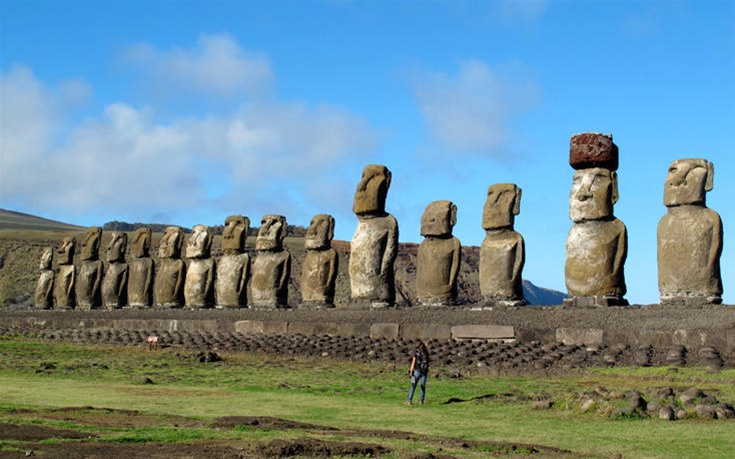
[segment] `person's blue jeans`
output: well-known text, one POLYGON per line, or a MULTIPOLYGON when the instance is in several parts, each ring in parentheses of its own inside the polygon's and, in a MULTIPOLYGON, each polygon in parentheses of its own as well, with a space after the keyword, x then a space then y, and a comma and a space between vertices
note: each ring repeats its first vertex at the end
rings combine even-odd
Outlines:
POLYGON ((415 391, 417 384, 420 384, 421 392, 420 400, 423 405, 425 399, 427 374, 422 374, 420 370, 415 369, 411 379, 411 385, 407 400, 410 404, 414 396, 415 391))

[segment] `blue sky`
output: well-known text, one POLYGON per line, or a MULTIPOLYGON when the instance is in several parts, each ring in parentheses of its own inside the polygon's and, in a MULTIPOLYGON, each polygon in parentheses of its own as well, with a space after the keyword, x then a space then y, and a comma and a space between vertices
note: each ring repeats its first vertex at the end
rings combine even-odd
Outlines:
POLYGON ((429 201, 449 199, 459 207, 454 233, 464 245, 480 245, 485 235, 480 223, 487 189, 493 183, 514 182, 524 190, 515 228, 526 240, 525 278, 538 285, 564 291, 565 240, 570 227, 568 203, 573 171, 568 162, 570 136, 585 131, 612 133, 620 150, 619 197, 614 214, 628 226, 629 244, 626 273, 629 301, 640 304, 657 303, 656 225, 664 213, 663 186, 669 164, 679 158, 702 157, 715 163, 715 180, 706 205, 719 213, 724 225, 724 249, 721 261, 726 303, 735 304, 735 62, 735 2, 727 1, 268 1, 0 1, 0 207, 82 225, 100 225, 113 220, 167 223, 185 226, 223 224, 226 215, 245 214, 256 224, 264 214, 285 214, 290 224, 307 225, 313 214, 330 213, 336 218, 335 239, 350 240, 358 221, 351 212, 353 192, 365 164, 384 164, 394 173, 386 209, 398 218, 401 242, 420 242, 419 219, 429 201))

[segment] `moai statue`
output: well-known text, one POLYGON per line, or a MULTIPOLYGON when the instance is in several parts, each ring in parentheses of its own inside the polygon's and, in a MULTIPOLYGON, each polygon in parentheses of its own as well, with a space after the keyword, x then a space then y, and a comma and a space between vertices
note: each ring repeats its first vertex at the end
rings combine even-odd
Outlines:
POLYGON ((153 284, 155 267, 154 262, 149 253, 150 251, 152 235, 150 228, 140 228, 135 231, 132 239, 130 252, 131 258, 128 262, 128 281, 127 298, 129 306, 135 308, 150 308, 153 304, 153 284))
POLYGON ((186 273, 186 266, 181 257, 181 252, 184 240, 184 232, 182 228, 175 226, 171 226, 166 229, 160 242, 158 256, 160 262, 155 274, 154 291, 155 306, 161 308, 181 308, 184 304, 184 285, 186 273))
POLYGON ((51 309, 53 305, 54 272, 52 268, 53 254, 53 248, 48 247, 43 250, 40 260, 39 266, 40 274, 37 282, 34 299, 34 304, 37 309, 51 309))
POLYGON ((102 284, 102 304, 107 309, 118 309, 127 305, 127 297, 128 265, 125 261, 125 255, 127 248, 127 234, 124 232, 112 232, 110 243, 106 249, 106 255, 108 264, 102 284))
POLYGON ((222 249, 224 254, 217 264, 215 283, 216 307, 221 308, 242 308, 247 306, 247 284, 249 276, 250 258, 248 254, 244 252, 246 239, 249 231, 250 221, 247 217, 236 215, 226 217, 222 238, 222 249))
POLYGON ((658 256, 658 282, 660 293, 660 304, 667 305, 697 306, 708 304, 721 304, 722 284, 720 270, 720 259, 723 242, 722 222, 717 212, 706 207, 706 192, 713 188, 714 167, 712 163, 704 159, 679 159, 671 163, 664 189, 664 204, 667 208, 667 214, 660 219, 657 234, 658 256))
POLYGON ((101 285, 103 277, 104 267, 103 261, 99 259, 99 249, 103 230, 99 227, 89 227, 82 242, 81 254, 81 258, 77 272, 77 278, 75 287, 76 295, 76 309, 87 310, 98 309, 101 304, 101 285))
POLYGON ((290 276, 291 257, 288 251, 284 249, 283 243, 287 228, 286 217, 279 215, 265 215, 261 221, 261 225, 256 242, 257 254, 254 258, 252 266, 251 295, 253 308, 288 308, 288 283, 290 276))
POLYGON ((574 223, 568 234, 566 245, 565 277, 569 298, 564 300, 566 306, 611 306, 629 304, 623 297, 626 292, 624 265, 627 255, 627 231, 625 225, 613 215, 613 206, 618 200, 617 174, 618 160, 618 147, 613 143, 611 134, 583 133, 571 137, 570 154, 570 165, 576 170, 570 195, 570 218, 574 223))
POLYGON ((73 264, 76 246, 76 239, 72 237, 64 237, 61 247, 57 250, 59 269, 54 282, 54 296, 57 309, 66 310, 75 308, 75 292, 76 268, 73 264))
POLYGON ((396 219, 385 211, 385 203, 391 180, 391 172, 383 165, 368 165, 364 169, 354 196, 353 211, 358 219, 358 224, 351 243, 351 252, 349 262, 349 269, 353 307, 361 307, 367 305, 376 308, 393 306, 395 301, 394 266, 397 255, 399 230, 396 219))
POLYGON ((211 246, 213 238, 207 226, 203 225, 195 225, 186 248, 186 257, 190 259, 186 274, 184 289, 185 305, 190 308, 211 308, 214 304, 214 281, 216 269, 216 262, 211 256, 211 246))
POLYGON ((522 284, 522 272, 525 261, 525 249, 524 240, 520 233, 514 230, 514 216, 519 214, 522 191, 517 185, 508 183, 490 185, 483 211, 482 225, 486 232, 486 236, 481 246, 479 271, 480 287, 484 305, 490 307, 513 307, 525 305, 522 284))
POLYGON ((461 260, 461 245, 459 240, 451 234, 456 221, 457 207, 451 201, 441 200, 432 202, 427 206, 421 220, 421 234, 424 238, 418 249, 417 262, 417 293, 419 304, 423 306, 447 306, 456 304, 457 290, 457 281, 461 260))
POLYGON ((331 246, 331 242, 334 235, 334 228, 335 220, 331 215, 320 214, 313 217, 307 230, 304 244, 306 255, 302 266, 301 287, 302 303, 301 307, 308 308, 334 308, 335 283, 338 271, 338 254, 331 246))

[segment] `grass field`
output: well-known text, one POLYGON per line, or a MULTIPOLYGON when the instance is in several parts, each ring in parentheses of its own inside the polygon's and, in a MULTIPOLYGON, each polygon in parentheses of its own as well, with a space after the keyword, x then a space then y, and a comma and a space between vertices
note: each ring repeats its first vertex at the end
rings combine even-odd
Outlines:
MULTIPOLYGON (((735 420, 677 420, 611 418, 600 414, 600 410, 581 413, 576 402, 579 394, 601 387, 611 391, 644 390, 659 387, 699 387, 725 401, 735 401, 735 370, 714 374, 695 369, 595 370, 583 376, 546 378, 433 377, 429 379, 427 405, 404 405, 408 381, 405 368, 391 365, 225 353, 221 362, 201 363, 191 351, 172 348, 152 352, 139 348, 81 346, 12 338, 0 340, 0 424, 16 426, 42 426, 72 430, 93 438, 44 440, 45 445, 63 444, 66 449, 93 443, 97 445, 142 445, 165 444, 172 448, 192 444, 258 447, 280 441, 315 439, 339 443, 347 440, 381 444, 388 452, 382 457, 441 457, 485 457, 489 454, 543 457, 732 457, 735 420), (223 418, 235 416, 257 417, 312 424, 319 428, 258 428, 242 424, 226 429, 214 428, 223 418), (553 407, 542 410, 532 409, 533 400, 553 399, 553 407)), ((25 451, 29 447, 21 441, 0 439, 0 454, 25 451)))

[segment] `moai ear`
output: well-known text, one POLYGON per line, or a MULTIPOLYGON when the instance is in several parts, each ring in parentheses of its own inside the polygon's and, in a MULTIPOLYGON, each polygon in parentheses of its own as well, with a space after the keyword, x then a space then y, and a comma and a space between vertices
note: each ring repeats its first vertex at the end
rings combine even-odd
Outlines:
POLYGON ((618 177, 616 172, 615 171, 611 171, 610 173, 612 190, 611 191, 611 203, 613 204, 617 203, 618 199, 619 199, 618 188, 618 177))
POLYGON ((450 227, 452 227, 456 224, 457 214, 457 207, 454 203, 450 204, 450 212, 449 219, 450 227))
POLYGON ((709 191, 713 189, 714 167, 713 163, 709 161, 706 161, 707 167, 707 175, 705 187, 705 191, 709 191))
POLYGON ((328 219, 328 238, 330 241, 334 238, 334 234, 335 220, 333 216, 329 216, 328 219))
POLYGON ((518 215, 520 212, 520 203, 522 194, 522 190, 519 186, 515 186, 515 199, 513 208, 512 213, 513 211, 513 215, 518 215))

